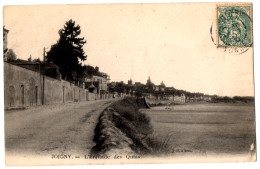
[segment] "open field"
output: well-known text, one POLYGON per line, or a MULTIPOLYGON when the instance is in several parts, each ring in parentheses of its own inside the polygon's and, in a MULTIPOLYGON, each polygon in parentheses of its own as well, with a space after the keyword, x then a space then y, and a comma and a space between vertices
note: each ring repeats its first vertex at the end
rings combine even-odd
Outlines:
POLYGON ((229 155, 243 155, 252 153, 252 148, 255 152, 255 123, 254 104, 227 104, 223 103, 213 104, 206 103, 204 104, 197 104, 177 105, 170 107, 154 107, 148 110, 144 109, 141 111, 146 113, 151 118, 151 122, 154 128, 154 134, 156 138, 165 139, 169 139, 168 143, 170 145, 173 156, 183 156, 190 155, 203 156, 222 155, 220 154, 229 155))

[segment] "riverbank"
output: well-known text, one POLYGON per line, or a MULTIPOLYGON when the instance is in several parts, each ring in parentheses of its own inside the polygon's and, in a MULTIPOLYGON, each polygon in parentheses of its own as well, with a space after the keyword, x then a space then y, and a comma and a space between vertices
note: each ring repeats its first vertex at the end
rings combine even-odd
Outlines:
POLYGON ((140 108, 135 98, 127 98, 117 102, 106 108, 99 118, 99 122, 96 127, 94 140, 97 145, 91 149, 92 154, 97 155, 108 155, 112 156, 116 154, 120 156, 129 155, 140 155, 142 159, 158 157, 164 157, 177 159, 182 157, 194 159, 200 159, 199 161, 205 162, 217 156, 222 157, 219 163, 228 157, 228 159, 233 159, 238 156, 244 161, 255 161, 255 121, 254 104, 249 104, 217 103, 191 104, 168 106, 153 107, 150 109, 140 108))
POLYGON ((178 157, 205 158, 205 163, 209 158, 213 158, 218 155, 223 157, 222 159, 226 157, 234 157, 238 155, 248 161, 255 161, 255 120, 254 105, 250 103, 246 104, 246 103, 237 104, 231 103, 206 103, 202 104, 190 104, 174 106, 169 106, 153 107, 148 110, 142 108, 141 112, 145 113, 150 117, 154 132, 155 138, 168 138, 168 143, 171 147, 171 153, 167 155, 175 158, 178 157))
POLYGON ((101 155, 107 154, 112 155, 117 154, 132 154, 145 156, 152 155, 160 153, 167 151, 168 147, 167 140, 163 140, 159 138, 154 137, 153 132, 153 127, 151 124, 150 119, 146 114, 139 111, 140 107, 141 109, 147 108, 143 103, 141 104, 140 100, 132 97, 128 97, 124 99, 117 102, 106 108, 99 118, 99 122, 96 127, 94 141, 96 142, 96 146, 92 150, 92 154, 96 155, 103 154, 101 155))
POLYGON ((95 129, 95 133, 94 140, 96 142, 96 146, 92 150, 92 154, 127 154, 139 154, 147 152, 150 148, 145 141, 145 137, 153 132, 152 127, 150 124, 150 119, 143 113, 139 112, 139 108, 142 106, 138 104, 136 99, 131 97, 127 97, 126 99, 120 100, 106 108, 99 117, 99 121, 95 129))

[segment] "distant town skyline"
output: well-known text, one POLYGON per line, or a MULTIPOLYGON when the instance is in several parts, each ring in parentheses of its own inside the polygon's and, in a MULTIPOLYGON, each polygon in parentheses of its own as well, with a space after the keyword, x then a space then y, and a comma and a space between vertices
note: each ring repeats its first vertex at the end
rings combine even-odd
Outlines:
POLYGON ((87 61, 83 62, 85 64, 99 67, 101 71, 110 75, 111 81, 123 81, 126 83, 130 78, 135 82, 140 82, 145 84, 150 75, 152 82, 159 85, 163 81, 166 86, 184 90, 191 92, 198 92, 211 95, 216 94, 220 96, 254 96, 253 67, 253 52, 252 48, 242 55, 237 55, 224 52, 223 48, 217 48, 211 40, 210 28, 215 21, 209 20, 215 13, 215 5, 210 3, 204 3, 208 10, 203 10, 203 5, 199 4, 196 8, 181 4, 136 4, 126 5, 120 4, 108 5, 81 5, 61 6, 57 5, 31 6, 22 6, 18 9, 11 6, 4 7, 4 25, 6 29, 10 30, 8 34, 8 48, 13 49, 19 59, 28 59, 31 55, 33 59, 38 58, 43 59, 43 48, 45 47, 47 51, 56 43, 59 38, 58 31, 63 28, 66 21, 72 19, 81 26, 82 31, 80 36, 85 38, 87 42, 84 49, 88 56, 87 61), (192 32, 198 32, 196 35, 192 32))

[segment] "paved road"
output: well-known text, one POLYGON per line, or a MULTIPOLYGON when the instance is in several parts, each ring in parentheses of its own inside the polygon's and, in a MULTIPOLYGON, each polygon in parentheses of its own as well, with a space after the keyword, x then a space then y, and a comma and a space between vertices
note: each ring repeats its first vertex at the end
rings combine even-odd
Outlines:
POLYGON ((80 155, 88 154, 90 150, 95 144, 92 140, 94 136, 94 129, 97 123, 100 113, 110 104, 116 100, 100 100, 93 102, 71 103, 67 104, 53 105, 36 107, 21 111, 9 111, 5 113, 5 129, 6 155, 16 155, 22 154, 23 156, 36 154, 35 155, 51 156, 53 154, 69 154, 80 155))

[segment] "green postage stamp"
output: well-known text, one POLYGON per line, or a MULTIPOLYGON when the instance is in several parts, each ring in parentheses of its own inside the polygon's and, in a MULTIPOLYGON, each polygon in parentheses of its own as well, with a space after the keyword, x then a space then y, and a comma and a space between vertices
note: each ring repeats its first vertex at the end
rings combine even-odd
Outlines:
POLYGON ((252 44, 252 7, 251 2, 250 4, 236 5, 237 6, 231 5, 218 5, 217 8, 217 37, 218 47, 250 47, 252 44))

